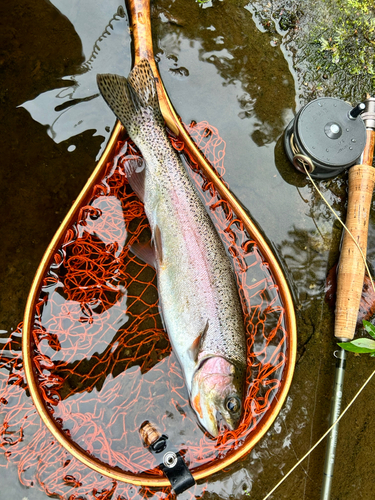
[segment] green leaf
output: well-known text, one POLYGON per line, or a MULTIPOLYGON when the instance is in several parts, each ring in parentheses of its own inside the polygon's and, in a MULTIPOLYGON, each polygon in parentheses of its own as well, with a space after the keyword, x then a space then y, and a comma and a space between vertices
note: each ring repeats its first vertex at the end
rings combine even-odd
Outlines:
POLYGON ((363 320, 363 325, 366 331, 375 339, 375 326, 373 325, 369 322, 365 320, 363 320))
POLYGON ((345 350, 352 352, 361 353, 375 353, 375 341, 370 339, 360 338, 350 342, 340 343, 337 344, 345 350))
POLYGON ((346 343, 338 343, 338 345, 342 348, 347 351, 358 353, 363 353, 363 352, 367 353, 370 351, 364 351, 348 342, 344 342, 346 343))
POLYGON ((358 338, 360 339, 353 340, 351 343, 356 346, 362 348, 369 348, 367 349, 375 350, 375 340, 373 340, 366 338, 358 338))

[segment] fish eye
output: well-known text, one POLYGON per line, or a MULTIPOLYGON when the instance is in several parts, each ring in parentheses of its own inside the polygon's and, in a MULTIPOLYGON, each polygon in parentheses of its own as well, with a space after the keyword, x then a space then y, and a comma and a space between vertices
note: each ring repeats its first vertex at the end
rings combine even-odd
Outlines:
POLYGON ((225 406, 227 410, 231 413, 238 413, 241 407, 241 402, 238 397, 234 396, 229 396, 231 397, 228 397, 225 403, 225 406))

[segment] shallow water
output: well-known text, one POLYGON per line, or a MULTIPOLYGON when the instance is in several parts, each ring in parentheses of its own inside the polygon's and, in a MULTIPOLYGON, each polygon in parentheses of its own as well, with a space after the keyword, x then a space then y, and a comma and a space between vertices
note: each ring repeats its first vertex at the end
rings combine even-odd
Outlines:
MULTIPOLYGON (((201 6, 193 2, 156 1, 153 6, 154 45, 161 75, 174 106, 185 122, 205 120, 217 128, 226 142, 225 179, 266 235, 282 264, 295 298, 299 333, 298 358, 294 380, 286 404, 271 430, 246 458, 197 487, 197 496, 204 492, 204 498, 262 498, 327 428, 334 365, 332 332, 333 316, 324 299, 324 278, 337 257, 341 232, 329 212, 303 176, 294 173, 285 158, 280 141, 281 134, 298 105, 299 90, 291 56, 283 45, 281 35, 265 32, 246 2, 210 2, 201 6)), ((69 2, 36 0, 32 4, 18 0, 1 15, 4 23, 1 63, 1 133, 2 167, 0 171, 2 191, 1 300, 0 304, 2 337, 6 338, 22 319, 25 302, 36 268, 55 231, 92 170, 114 123, 114 118, 97 94, 94 77, 97 72, 115 72, 127 75, 131 67, 131 49, 126 17, 116 16, 102 41, 91 71, 82 72, 82 64, 89 60, 95 43, 118 10, 118 1, 91 2, 89 7, 75 0, 69 2)), ((355 497, 371 500, 374 475, 371 426, 374 410, 369 387, 341 424, 334 484, 332 498, 349 499, 355 497)), ((278 499, 319 499, 324 449, 322 444, 273 496, 278 499)), ((24 486, 19 481, 12 461, 0 456, 0 473, 3 487, 0 498, 43 499, 48 497, 35 476, 35 464, 20 473, 24 486)), ((348 401, 373 368, 372 359, 349 356, 343 404, 348 401)), ((320 185, 329 202, 343 215, 345 201, 345 176, 320 185)), ((373 259, 375 248, 371 243, 375 228, 371 221, 369 258, 373 259)), ((34 438, 31 434, 22 437, 27 442, 34 438)))

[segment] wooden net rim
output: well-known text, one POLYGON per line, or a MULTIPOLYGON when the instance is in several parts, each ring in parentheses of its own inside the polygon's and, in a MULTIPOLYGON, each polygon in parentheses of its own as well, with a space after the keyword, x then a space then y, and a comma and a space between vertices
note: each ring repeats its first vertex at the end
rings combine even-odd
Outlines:
MULTIPOLYGON (((53 238, 42 259, 33 281, 25 309, 22 346, 25 373, 28 386, 34 404, 42 420, 52 434, 65 449, 84 464, 95 471, 115 480, 140 486, 159 487, 171 486, 166 477, 157 477, 144 474, 134 474, 111 467, 91 456, 65 435, 56 423, 47 409, 39 389, 32 358, 32 333, 34 314, 34 306, 40 293, 42 281, 63 236, 72 223, 78 207, 87 202, 93 187, 98 181, 107 163, 112 156, 117 143, 123 132, 121 124, 117 123, 107 146, 95 169, 53 238)), ((195 480, 202 479, 223 469, 247 454, 269 429, 279 412, 285 400, 292 381, 296 356, 296 323, 292 298, 286 280, 278 263, 265 240, 249 217, 233 196, 216 175, 215 184, 220 183, 220 195, 228 201, 237 214, 241 214, 245 226, 251 236, 256 242, 275 279, 281 299, 285 309, 285 322, 288 335, 288 349, 287 364, 284 371, 282 386, 276 402, 267 416, 259 424, 252 437, 241 447, 220 461, 215 461, 193 472, 195 480)))

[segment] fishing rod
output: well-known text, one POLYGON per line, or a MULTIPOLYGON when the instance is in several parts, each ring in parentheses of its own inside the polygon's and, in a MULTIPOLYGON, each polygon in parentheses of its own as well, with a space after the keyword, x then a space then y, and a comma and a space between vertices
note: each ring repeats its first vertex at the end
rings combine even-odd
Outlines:
MULTIPOLYGON (((354 336, 363 286, 370 210, 375 181, 375 171, 372 165, 373 161, 375 140, 375 99, 369 97, 366 101, 352 108, 345 102, 332 98, 322 98, 311 102, 302 109, 287 127, 284 137, 284 144, 287 155, 297 169, 308 173, 309 177, 317 179, 328 179, 349 168, 347 215, 338 268, 334 337, 341 342, 351 341, 354 336), (359 158, 359 164, 354 165, 353 159, 359 158)), ((329 424, 330 428, 340 416, 346 361, 346 351, 339 346, 335 352, 336 364, 329 424)), ((337 423, 328 436, 320 500, 329 500, 331 491, 338 433, 337 423)))
MULTIPOLYGON (((334 336, 339 342, 346 342, 352 340, 354 336, 363 286, 365 271, 365 260, 367 248, 368 230, 372 197, 375 181, 375 170, 373 166, 373 162, 375 139, 375 98, 370 98, 365 101, 365 105, 362 117, 366 127, 366 144, 358 165, 349 168, 348 193, 348 202, 346 220, 346 226, 350 232, 344 231, 338 268, 334 336)), ((335 351, 336 363, 335 375, 329 424, 332 425, 340 414, 346 361, 346 351, 339 346, 337 351, 335 351)), ((321 500, 330 500, 338 433, 338 425, 336 425, 329 435, 326 450, 321 493, 321 500)))

